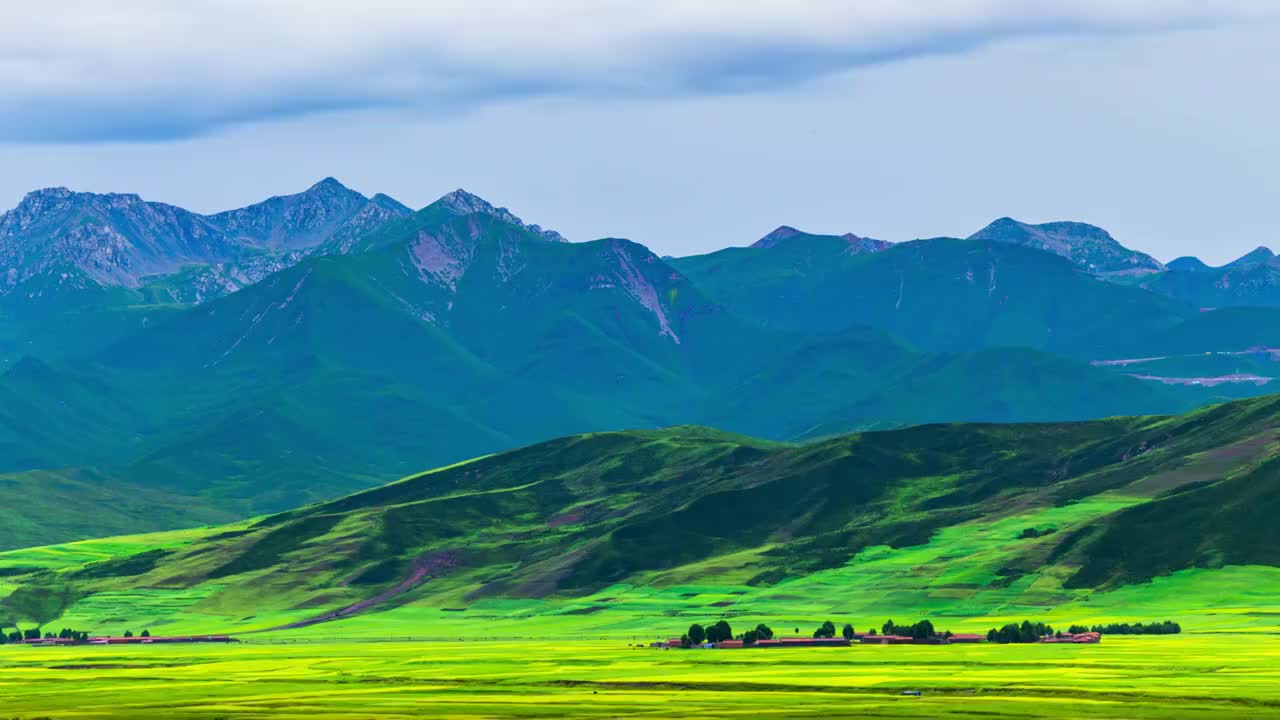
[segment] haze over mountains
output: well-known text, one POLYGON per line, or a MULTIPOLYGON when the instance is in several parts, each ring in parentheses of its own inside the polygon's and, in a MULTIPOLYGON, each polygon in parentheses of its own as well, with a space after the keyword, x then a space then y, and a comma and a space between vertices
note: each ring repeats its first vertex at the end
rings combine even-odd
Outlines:
POLYGON ((892 243, 852 235, 814 235, 783 226, 751 245, 694 257, 662 259, 635 242, 614 238, 575 243, 460 189, 415 212, 383 194, 367 197, 327 178, 304 192, 209 216, 132 196, 37 190, 0 218, 0 255, 7 272, 0 286, 0 509, 31 502, 61 521, 31 524, 1 509, 0 547, 228 519, 323 500, 419 470, 572 433, 697 423, 782 441, 926 422, 1064 420, 1173 411, 1270 390, 1280 304, 1272 260, 1259 256, 1215 270, 1157 261, 1082 223, 1025 224, 1004 218, 971 236, 892 243), (43 489, 64 487, 56 500, 43 489))

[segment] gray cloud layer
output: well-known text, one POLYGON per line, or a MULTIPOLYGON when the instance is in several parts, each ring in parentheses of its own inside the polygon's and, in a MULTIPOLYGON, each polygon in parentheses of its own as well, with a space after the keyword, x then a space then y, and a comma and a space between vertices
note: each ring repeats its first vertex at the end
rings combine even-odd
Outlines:
POLYGON ((975 48, 998 40, 1038 34, 1138 32, 1274 18, 1280 9, 1268 0, 923 0, 754 0, 554 0, 526 2, 436 0, 427 4, 371 0, 357 3, 322 0, 116 0, 51 0, 6 8, 0 38, 0 142, 32 143, 178 139, 203 135, 227 126, 341 110, 391 108, 445 114, 506 100, 538 96, 631 97, 735 93, 787 86, 858 66, 975 48))

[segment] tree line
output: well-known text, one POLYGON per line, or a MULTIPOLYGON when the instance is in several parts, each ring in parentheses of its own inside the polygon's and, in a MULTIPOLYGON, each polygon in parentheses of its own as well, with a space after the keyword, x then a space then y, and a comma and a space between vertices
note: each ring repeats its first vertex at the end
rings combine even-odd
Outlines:
MULTIPOLYGON (((998 629, 993 628, 987 632, 987 641, 998 643, 1035 643, 1046 637, 1063 637, 1063 632, 1054 630, 1049 624, 1024 620, 1021 624, 1015 623, 1007 624, 998 629)), ((1144 625, 1143 623, 1116 623, 1095 625, 1091 627, 1075 624, 1068 627, 1067 634, 1073 635, 1089 632, 1102 634, 1143 635, 1179 634, 1182 628, 1178 623, 1168 620, 1161 622, 1144 625)))
POLYGON ((1167 621, 1145 624, 1140 622, 1132 623, 1116 623, 1097 625, 1087 628, 1081 625, 1072 625, 1068 631, 1074 634, 1089 631, 1104 634, 1133 635, 1154 635, 1181 634, 1181 627, 1177 622, 1166 620, 1167 621))
MULTIPOLYGON (((938 633, 930 620, 926 619, 910 625, 898 625, 892 620, 886 621, 881 628, 884 635, 892 635, 908 637, 920 640, 926 640, 939 637, 949 637, 953 634, 949 631, 938 633)), ((874 635, 876 631, 872 630, 870 634, 874 635)))
MULTIPOLYGON (((695 622, 681 638, 681 647, 693 647, 708 643, 716 643, 732 639, 742 640, 745 646, 750 646, 761 640, 772 640, 775 632, 768 626, 762 623, 752 629, 735 636, 730 625, 726 620, 720 620, 713 624, 705 627, 695 622)), ((926 619, 909 625, 900 625, 891 620, 884 623, 880 629, 884 635, 900 635, 923 640, 952 636, 950 631, 938 632, 930 620, 926 619)), ((837 637, 837 625, 827 619, 811 634, 814 639, 831 639, 837 637)), ((838 632, 844 639, 852 641, 856 636, 856 632, 852 624, 846 622, 838 632)), ((877 635, 877 630, 873 628, 866 633, 871 636, 877 635)), ((800 635, 800 628, 795 628, 795 634, 800 635)))
MULTIPOLYGON (((1051 626, 1041 622, 1033 623, 1025 619, 1021 624, 1015 623, 1009 623, 998 629, 994 628, 990 629, 987 634, 988 642, 1004 644, 1017 643, 1035 643, 1046 637, 1054 635, 1055 631, 1051 626)), ((1056 634, 1061 637, 1061 631, 1056 634)))
MULTIPOLYGON (((24 630, 14 625, 14 631, 6 634, 0 628, 0 644, 13 643, 21 643, 28 640, 51 639, 68 639, 80 642, 88 642, 90 635, 89 631, 81 631, 70 628, 63 628, 56 634, 51 631, 44 631, 38 627, 24 630)), ((149 630, 143 630, 138 637, 151 637, 149 630)), ((123 637, 130 638, 135 636, 131 631, 125 631, 123 637)))

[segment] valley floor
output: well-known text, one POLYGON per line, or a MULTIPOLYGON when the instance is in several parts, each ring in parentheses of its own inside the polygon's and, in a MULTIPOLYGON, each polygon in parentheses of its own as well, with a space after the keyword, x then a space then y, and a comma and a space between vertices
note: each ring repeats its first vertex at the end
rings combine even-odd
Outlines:
POLYGON ((330 718, 679 717, 861 717, 1280 718, 1280 636, 1256 633, 1107 638, 1096 646, 862 646, 808 650, 687 651, 638 648, 619 641, 509 641, 361 642, 258 640, 235 646, 177 646, 38 648, 0 647, 0 716, 19 718, 330 718), (920 697, 902 695, 903 690, 920 690, 920 697))

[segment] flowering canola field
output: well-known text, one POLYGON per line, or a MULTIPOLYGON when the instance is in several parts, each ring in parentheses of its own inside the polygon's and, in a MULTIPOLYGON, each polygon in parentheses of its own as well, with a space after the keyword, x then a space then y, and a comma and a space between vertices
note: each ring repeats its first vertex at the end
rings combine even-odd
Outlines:
POLYGON ((656 650, 614 641, 441 641, 427 642, 249 641, 240 645, 46 648, 0 647, 0 718, 305 718, 309 720, 418 717, 485 718, 615 717, 784 718, 845 717, 1280 718, 1280 636, 1253 633, 1107 638, 1097 646, 866 646, 804 650, 656 650))

